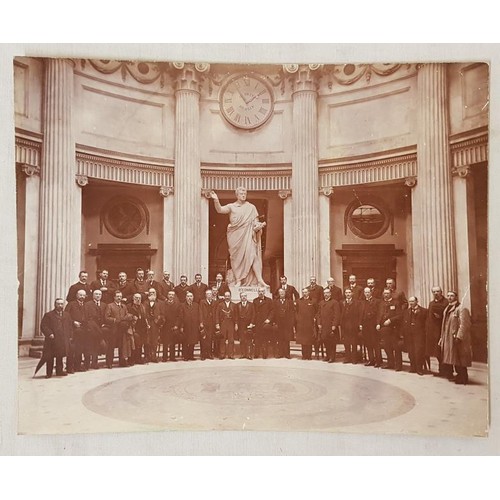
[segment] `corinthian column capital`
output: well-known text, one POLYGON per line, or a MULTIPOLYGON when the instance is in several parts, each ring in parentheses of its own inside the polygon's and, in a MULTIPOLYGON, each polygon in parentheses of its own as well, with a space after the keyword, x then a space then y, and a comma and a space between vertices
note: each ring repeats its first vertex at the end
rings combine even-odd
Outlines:
POLYGON ((188 90, 199 93, 201 89, 200 87, 201 83, 200 74, 209 71, 210 65, 206 63, 196 63, 196 64, 180 62, 175 62, 170 64, 176 79, 176 91, 188 90))
POLYGON ((321 75, 321 71, 324 65, 319 64, 309 64, 305 65, 293 64, 285 64, 283 67, 284 71, 294 75, 294 92, 305 91, 317 91, 318 80, 321 75))

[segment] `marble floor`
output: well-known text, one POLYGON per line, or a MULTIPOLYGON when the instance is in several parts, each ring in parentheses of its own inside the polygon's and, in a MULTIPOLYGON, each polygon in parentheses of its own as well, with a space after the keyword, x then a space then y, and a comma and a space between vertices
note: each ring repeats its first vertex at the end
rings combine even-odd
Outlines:
POLYGON ((342 363, 342 359, 332 364, 319 360, 303 361, 296 352, 291 359, 221 360, 150 364, 109 370, 103 367, 83 373, 45 379, 44 367, 34 379, 33 372, 38 360, 29 358, 19 358, 19 411, 18 434, 68 434, 170 430, 250 430, 295 431, 456 436, 485 436, 488 430, 488 372, 487 365, 476 363, 469 370, 470 383, 464 387, 429 374, 422 376, 409 373, 407 364, 402 372, 342 363))

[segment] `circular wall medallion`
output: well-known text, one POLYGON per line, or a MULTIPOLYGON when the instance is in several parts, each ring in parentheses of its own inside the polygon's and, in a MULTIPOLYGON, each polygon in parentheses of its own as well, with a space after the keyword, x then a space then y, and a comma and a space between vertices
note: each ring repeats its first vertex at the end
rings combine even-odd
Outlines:
POLYGON ((273 90, 263 77, 253 75, 244 74, 231 77, 220 90, 220 107, 221 113, 228 123, 235 127, 248 130, 255 129, 266 123, 273 114, 274 104, 273 90))
POLYGON ((148 216, 148 212, 146 207, 143 202, 135 198, 119 196, 111 199, 104 206, 102 210, 102 218, 104 225, 109 233, 118 238, 125 239, 133 238, 142 232, 146 224, 148 216))
POLYGON ((383 201, 371 196, 362 200, 358 199, 352 201, 348 206, 346 210, 346 216, 347 224, 351 231, 357 236, 364 239, 374 239, 383 235, 387 230, 389 226, 391 218, 390 212, 383 201))

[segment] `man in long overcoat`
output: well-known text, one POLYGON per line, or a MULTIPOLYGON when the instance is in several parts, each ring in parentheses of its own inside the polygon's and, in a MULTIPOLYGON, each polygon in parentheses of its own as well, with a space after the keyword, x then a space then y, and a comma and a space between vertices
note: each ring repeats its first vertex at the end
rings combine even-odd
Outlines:
POLYGON ((105 321, 104 317, 105 315, 106 305, 102 300, 102 292, 99 290, 94 290, 92 296, 92 300, 85 303, 85 312, 87 320, 88 340, 88 348, 90 361, 92 369, 98 369, 98 355, 105 352, 105 348, 101 347, 106 345, 105 344, 103 329, 105 321))
POLYGON ((338 302, 331 298, 331 292, 328 288, 324 290, 324 300, 321 301, 318 306, 318 310, 316 319, 319 333, 326 347, 326 356, 325 361, 332 363, 335 361, 337 343, 340 342, 339 332, 340 316, 340 308, 338 302))
POLYGON ((183 345, 183 358, 185 361, 194 360, 194 349, 200 338, 201 320, 199 306, 199 304, 193 302, 193 294, 189 290, 186 294, 186 301, 180 304, 180 329, 182 333, 183 345))
POLYGON ((69 313, 64 311, 64 299, 58 297, 55 301, 53 310, 48 312, 43 316, 40 327, 41 331, 45 338, 44 350, 37 371, 46 361, 46 378, 52 377, 55 357, 56 373, 57 376, 63 376, 67 374, 63 370, 63 358, 67 355, 69 342, 72 335, 72 321, 69 313))
POLYGON ((365 366, 381 367, 382 362, 381 348, 376 328, 380 313, 380 299, 376 299, 372 296, 372 292, 370 288, 366 287, 364 290, 365 299, 360 302, 360 329, 362 332, 363 341, 368 353, 368 360, 365 364, 365 366))
POLYGON ((240 302, 236 305, 237 307, 238 328, 240 343, 240 359, 244 358, 253 359, 254 353, 254 305, 248 301, 246 293, 242 292, 240 295, 240 302))
POLYGON ((402 323, 401 328, 404 338, 404 342, 410 358, 410 372, 423 375, 425 340, 425 330, 428 314, 428 310, 419 306, 417 297, 413 296, 409 298, 409 307, 402 312, 402 323))
POLYGON ((213 359, 212 350, 212 346, 213 336, 215 332, 216 316, 216 312, 217 302, 213 299, 212 289, 205 289, 205 298, 202 299, 199 304, 200 312, 200 320, 202 324, 201 328, 200 351, 200 360, 213 359))
POLYGON ((317 311, 317 304, 310 296, 308 287, 306 287, 302 289, 302 296, 296 303, 297 310, 296 317, 296 342, 302 345, 302 359, 307 360, 312 360, 312 346, 314 342, 315 332, 315 319, 317 311))
POLYGON ((234 359, 234 340, 235 334, 238 330, 237 306, 231 300, 231 293, 226 291, 224 300, 219 302, 216 309, 216 330, 220 330, 220 351, 219 358, 223 359, 226 355, 230 359, 234 359))
POLYGON ((272 299, 265 296, 265 287, 258 287, 258 296, 253 300, 255 319, 255 357, 261 356, 264 360, 268 357, 269 340, 272 334, 272 328, 274 308, 272 299))
POLYGON ((435 357, 437 358, 439 365, 437 376, 444 376, 443 371, 441 357, 441 349, 438 344, 441 336, 441 331, 444 311, 448 304, 448 300, 443 295, 442 289, 438 286, 434 286, 431 290, 433 297, 428 307, 428 316, 426 326, 425 354, 428 359, 428 363, 430 368, 430 358, 435 357))
POLYGON ((131 303, 127 304, 127 310, 134 318, 134 350, 132 355, 134 364, 143 364, 148 357, 148 352, 146 352, 146 347, 148 339, 148 335, 149 325, 145 306, 142 303, 142 298, 141 293, 137 292, 133 294, 131 303), (144 359, 143 356, 143 348, 144 350, 144 359))
POLYGON ((127 358, 130 357, 132 348, 128 339, 128 331, 134 316, 128 312, 126 305, 122 303, 122 292, 115 291, 113 302, 107 305, 105 313, 105 319, 106 329, 105 327, 107 348, 106 351, 106 365, 109 370, 113 365, 115 347, 119 347, 119 366, 127 366, 127 358))
POLYGON ((157 351, 160 338, 160 334, 165 320, 164 315, 164 302, 159 300, 158 301, 157 292, 155 288, 150 288, 148 292, 148 297, 143 303, 146 313, 147 322, 149 327, 145 349, 146 353, 146 362, 152 362, 157 363, 158 361, 157 351))
POLYGON ((69 345, 66 367, 68 373, 73 373, 76 371, 87 371, 90 365, 90 355, 89 350, 87 322, 85 305, 87 297, 85 290, 79 290, 76 295, 76 300, 69 302, 66 306, 65 311, 69 313, 72 319, 73 329, 72 339, 69 345), (84 356, 84 367, 81 366, 82 356, 84 356))
POLYGON ((295 308, 292 299, 287 299, 285 290, 281 287, 278 291, 278 298, 274 300, 274 321, 277 327, 277 337, 275 340, 275 357, 280 358, 286 357, 285 358, 290 359, 290 341, 293 340, 295 323, 295 308))
POLYGON ((464 385, 468 383, 468 374, 467 367, 471 366, 472 362, 471 339, 471 319, 469 310, 459 303, 457 293, 453 291, 448 291, 447 298, 449 303, 444 311, 442 329, 439 344, 442 350, 442 361, 445 373, 448 378, 452 379, 454 366, 456 373, 455 383, 464 385))
POLYGON ((168 360, 176 362, 175 349, 176 345, 180 340, 179 334, 180 320, 180 310, 181 304, 177 299, 173 288, 167 292, 167 298, 163 305, 165 321, 162 331, 163 357, 162 361, 164 362, 168 360))
POLYGON ((353 299, 353 294, 351 289, 347 288, 344 293, 346 298, 340 303, 341 313, 340 327, 341 329, 341 337, 344 343, 346 354, 345 363, 357 364, 359 359, 358 346, 361 343, 359 339, 360 335, 359 324, 360 326, 360 302, 353 299))
POLYGON ((382 341, 387 357, 387 364, 382 368, 387 369, 394 369, 397 371, 402 371, 402 341, 400 337, 400 321, 403 310, 402 305, 399 301, 393 298, 393 294, 391 289, 386 288, 383 292, 380 304, 380 314, 377 322, 376 329, 379 333, 379 342, 382 341))

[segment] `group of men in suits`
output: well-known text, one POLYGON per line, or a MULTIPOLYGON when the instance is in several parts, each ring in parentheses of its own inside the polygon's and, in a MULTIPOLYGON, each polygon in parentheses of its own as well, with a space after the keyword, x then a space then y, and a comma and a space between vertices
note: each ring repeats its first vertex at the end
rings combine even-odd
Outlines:
POLYGON ((233 302, 230 289, 219 272, 212 287, 202 282, 201 274, 196 274, 193 283, 188 284, 187 276, 182 275, 176 287, 170 280, 170 274, 164 271, 162 281, 156 282, 154 272, 137 269, 135 279, 129 282, 126 273, 120 272, 116 281, 110 280, 108 270, 99 270, 97 279, 88 284, 88 272, 81 270, 78 281, 69 288, 66 308, 62 298, 56 299, 54 310, 47 313, 41 322, 41 330, 47 339, 41 363, 47 362, 47 377, 52 377, 54 358, 56 362, 56 375, 63 375, 98 367, 98 355, 105 354, 107 368, 113 368, 116 347, 120 366, 126 366, 159 361, 158 352, 163 352, 161 361, 194 360, 194 347, 200 343, 200 359, 235 359, 235 340, 240 342, 240 358, 290 358, 290 344, 294 339, 302 348, 302 359, 311 360, 313 346, 318 359, 321 345, 327 350, 323 360, 332 363, 336 360, 338 343, 345 347, 344 363, 356 364, 364 361, 365 365, 402 371, 402 351, 409 352, 410 371, 423 375, 431 355, 439 360, 439 375, 452 378, 454 365, 462 384, 468 381, 461 365, 470 366, 470 358, 463 354, 470 348, 470 335, 458 334, 453 319, 457 317, 464 323, 462 307, 455 301, 455 308, 446 316, 450 301, 444 297, 440 286, 432 289, 434 297, 428 308, 421 307, 414 296, 407 300, 404 292, 397 291, 392 277, 387 279, 383 291, 376 288, 374 278, 368 278, 365 288, 359 285, 355 275, 349 276, 349 284, 343 291, 331 277, 323 289, 312 275, 309 285, 302 289, 302 295, 281 275, 280 285, 269 299, 265 287, 259 287, 257 297, 251 302, 243 291, 237 303, 233 302), (449 334, 443 341, 443 326, 447 318, 449 334), (461 342, 461 356, 454 356, 457 342, 461 342), (62 367, 62 357, 66 357, 66 372, 62 367), (382 349, 386 354, 386 365, 382 361, 382 349))

